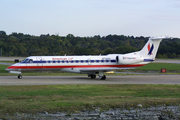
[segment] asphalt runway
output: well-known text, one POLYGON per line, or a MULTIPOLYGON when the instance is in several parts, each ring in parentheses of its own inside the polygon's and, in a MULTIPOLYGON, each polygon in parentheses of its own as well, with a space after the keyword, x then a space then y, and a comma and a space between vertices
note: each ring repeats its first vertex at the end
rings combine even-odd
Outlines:
POLYGON ((0 76, 0 83, 1 87, 3 85, 55 85, 74 84, 114 84, 169 84, 180 85, 180 75, 131 75, 113 76, 108 76, 107 74, 107 79, 105 80, 101 80, 97 78, 95 79, 91 79, 86 76, 23 76, 23 78, 22 79, 18 79, 17 76, 0 76))

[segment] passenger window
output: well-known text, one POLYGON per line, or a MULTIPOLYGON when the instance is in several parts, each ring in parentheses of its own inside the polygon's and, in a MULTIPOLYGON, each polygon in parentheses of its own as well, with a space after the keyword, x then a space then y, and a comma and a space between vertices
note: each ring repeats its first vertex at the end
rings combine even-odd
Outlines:
POLYGON ((97 63, 99 63, 99 60, 96 60, 97 63))
POLYGON ((106 62, 109 62, 109 60, 106 60, 106 62))
POLYGON ((104 63, 104 60, 101 60, 102 63, 104 63))

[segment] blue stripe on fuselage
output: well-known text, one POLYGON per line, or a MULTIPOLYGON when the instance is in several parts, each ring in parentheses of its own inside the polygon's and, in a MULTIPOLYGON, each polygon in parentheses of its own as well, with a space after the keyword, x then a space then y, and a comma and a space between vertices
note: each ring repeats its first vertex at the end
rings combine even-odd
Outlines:
POLYGON ((25 63, 27 62, 20 62, 24 64, 38 63, 89 63, 87 62, 96 63, 100 63, 101 62, 102 63, 109 62, 113 63, 117 61, 115 60, 73 60, 69 61, 65 60, 59 61, 53 61, 47 60, 49 61, 34 61, 30 63, 31 62, 25 63))
POLYGON ((143 63, 144 62, 151 62, 155 60, 151 59, 144 59, 143 63))

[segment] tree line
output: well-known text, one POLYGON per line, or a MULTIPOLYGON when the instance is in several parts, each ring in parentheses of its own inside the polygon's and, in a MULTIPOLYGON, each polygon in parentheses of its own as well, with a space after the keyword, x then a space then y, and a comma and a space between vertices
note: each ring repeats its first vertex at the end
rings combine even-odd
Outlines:
MULTIPOLYGON (((97 55, 102 54, 100 55, 113 54, 122 54, 136 51, 140 50, 144 46, 148 39, 148 37, 142 37, 144 36, 136 37, 132 36, 116 35, 110 35, 104 36, 96 35, 92 37, 76 37, 72 34, 68 34, 67 36, 51 35, 47 34, 45 35, 43 34, 39 36, 35 36, 27 34, 13 32, 12 34, 8 35, 7 35, 5 31, 0 31, 0 52, 2 49, 2 56, 36 56, 57 55, 97 55)), ((180 39, 178 38, 172 38, 174 39, 163 40, 161 43, 158 51, 157 58, 180 58, 180 39)))

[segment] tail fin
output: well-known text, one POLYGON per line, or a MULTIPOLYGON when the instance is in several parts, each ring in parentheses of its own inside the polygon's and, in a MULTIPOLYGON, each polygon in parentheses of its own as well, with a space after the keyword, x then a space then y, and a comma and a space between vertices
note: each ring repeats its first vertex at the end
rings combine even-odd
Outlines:
POLYGON ((143 56, 144 59, 155 59, 159 46, 159 45, 162 40, 162 39, 166 39, 170 37, 159 37, 153 38, 155 37, 150 37, 148 41, 142 49, 142 50, 139 51, 140 55, 143 56))

